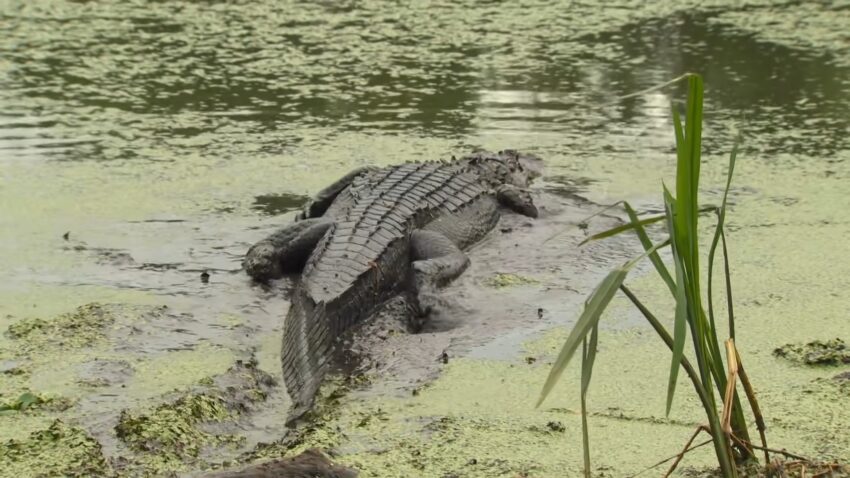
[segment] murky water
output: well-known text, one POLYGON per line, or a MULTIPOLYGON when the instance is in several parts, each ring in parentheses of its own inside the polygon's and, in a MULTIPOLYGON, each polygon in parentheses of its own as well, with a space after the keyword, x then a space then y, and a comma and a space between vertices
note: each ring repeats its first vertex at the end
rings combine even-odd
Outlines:
MULTIPOLYGON (((767 277, 747 277, 742 300, 775 306, 782 296, 798 311, 815 311, 830 325, 846 310, 847 266, 850 196, 846 185, 850 174, 850 9, 829 3, 713 2, 694 5, 622 1, 599 6, 592 2, 414 2, 404 6, 382 1, 336 2, 32 2, 1 0, 0 15, 0 328, 29 316, 49 317, 89 301, 167 304, 184 318, 184 323, 158 322, 126 352, 145 373, 133 390, 166 390, 224 370, 232 358, 256 351, 264 368, 274 372, 285 299, 278 291, 252 286, 238 270, 246 247, 288 218, 275 216, 295 209, 313 192, 355 166, 444 157, 476 147, 526 149, 546 158, 548 170, 540 189, 554 195, 581 194, 599 203, 629 198, 645 209, 654 209, 661 178, 670 178, 673 166, 669 103, 684 92, 675 88, 604 106, 616 97, 658 84, 689 70, 704 74, 706 83, 705 200, 715 200, 735 130, 744 134, 730 227, 739 271, 767 277), (172 363, 184 363, 176 379, 162 379, 172 363), (199 279, 204 270, 211 274, 208 284, 199 279)), ((16 392, 23 387, 83 396, 72 374, 40 371, 27 380, 0 375, 0 385, 16 392)), ((28 426, 0 427, 0 438, 19 437, 45 421, 33 418, 28 426)), ((114 409, 143 405, 148 393, 116 398, 114 409)), ((565 282, 584 295, 596 276, 565 282)), ((475 352, 482 356, 499 355, 497 342, 475 352)), ((599 255, 598 271, 621 253, 599 255)), ((481 291, 470 294, 472 307, 487 300, 481 291)), ((816 334, 818 321, 800 329, 816 334)), ((83 355, 68 362, 70 368, 86 360, 83 355)), ((553 271, 553 288, 565 285, 553 271)))

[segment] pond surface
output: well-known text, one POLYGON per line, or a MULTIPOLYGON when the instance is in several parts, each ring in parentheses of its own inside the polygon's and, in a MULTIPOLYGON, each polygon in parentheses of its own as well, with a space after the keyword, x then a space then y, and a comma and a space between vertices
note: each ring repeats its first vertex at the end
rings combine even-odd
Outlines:
MULTIPOLYGON (((49 318, 89 302, 168 304, 178 318, 157 322, 109 354, 124 354, 136 370, 125 393, 115 389, 97 399, 73 377, 102 350, 33 360, 31 375, 0 374, 0 402, 29 389, 81 399, 79 407, 63 414, 0 419, 0 439, 22 438, 60 416, 108 433, 93 415, 142 406, 152 397, 225 370, 233 360, 255 352, 263 368, 275 374, 287 283, 270 290, 249 284, 239 268, 246 247, 275 228, 317 190, 358 165, 445 158, 476 147, 521 149, 544 157, 548 171, 536 190, 553 199, 581 196, 600 204, 628 198, 644 211, 657 211, 661 180, 671 181, 674 165, 670 102, 685 95, 675 87, 616 102, 617 97, 654 86, 690 70, 705 75, 704 202, 717 202, 735 132, 744 135, 733 190, 729 229, 740 312, 754 321, 745 334, 763 349, 750 351, 770 375, 770 347, 789 342, 850 336, 846 294, 850 281, 850 127, 850 7, 826 2, 607 2, 412 2, 403 6, 384 1, 256 2, 0 1, 0 329, 28 317, 49 318)), ((625 255, 608 250, 587 278, 566 282, 579 298, 591 290, 599 272, 625 255)), ((850 459, 850 445, 840 439, 834 449, 812 445, 806 452, 850 459)), ((503 357, 515 352, 519 337, 499 352, 499 341, 477 350, 478 357, 503 357)), ((788 391, 812 381, 811 373, 789 371, 788 391)), ((272 426, 253 428, 257 440, 272 441, 281 430, 272 426)), ((574 316, 559 316, 554 322, 571 323, 574 316)), ((0 347, 11 347, 9 337, 0 337, 0 347)), ((482 257, 496 262, 500 254, 484 253, 482 257)))

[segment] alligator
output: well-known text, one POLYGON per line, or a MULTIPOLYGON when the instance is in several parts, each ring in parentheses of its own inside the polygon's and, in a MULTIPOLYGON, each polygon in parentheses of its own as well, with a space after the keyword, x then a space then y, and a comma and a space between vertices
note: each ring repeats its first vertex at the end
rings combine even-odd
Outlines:
POLYGON ((353 326, 364 321, 383 303, 401 294, 407 299, 416 316, 426 318, 439 303, 435 291, 459 276, 471 263, 463 250, 484 237, 499 222, 500 206, 536 219, 538 211, 526 189, 533 178, 539 176, 542 162, 539 158, 511 150, 494 153, 480 151, 448 161, 414 162, 380 168, 366 167, 355 170, 318 193, 293 222, 250 247, 243 262, 244 269, 254 280, 261 281, 282 277, 286 273, 301 272, 284 325, 282 360, 284 383, 293 402, 286 423, 291 425, 312 407, 315 395, 337 352, 341 336, 353 326))

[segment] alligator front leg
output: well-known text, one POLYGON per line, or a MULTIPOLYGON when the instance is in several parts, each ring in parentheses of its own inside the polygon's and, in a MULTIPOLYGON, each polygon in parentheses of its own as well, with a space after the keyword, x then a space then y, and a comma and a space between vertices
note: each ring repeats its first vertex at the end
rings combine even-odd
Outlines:
POLYGON ((538 211, 533 201, 529 192, 509 184, 505 184, 500 186, 496 192, 497 198, 500 204, 520 214, 534 218, 538 218, 538 211))
POLYGON ((444 286, 464 272, 470 263, 469 258, 447 237, 439 232, 424 230, 417 230, 412 233, 410 238, 413 275, 413 297, 419 313, 424 316, 429 314, 438 302, 436 294, 437 287, 444 286))
POLYGON ((341 192, 346 188, 360 175, 375 169, 374 167, 367 166, 355 169, 338 180, 317 193, 295 220, 298 220, 321 217, 341 192))
POLYGON ((243 262, 243 267, 250 276, 256 280, 262 281, 281 277, 284 272, 297 272, 301 270, 314 247, 332 225, 332 221, 321 218, 307 219, 287 225, 254 245, 249 249, 243 262))

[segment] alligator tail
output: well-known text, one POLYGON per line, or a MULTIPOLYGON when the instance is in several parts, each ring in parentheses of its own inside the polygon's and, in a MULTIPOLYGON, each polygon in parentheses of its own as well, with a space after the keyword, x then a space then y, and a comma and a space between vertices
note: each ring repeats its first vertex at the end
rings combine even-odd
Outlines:
POLYGON ((311 409, 317 392, 328 369, 332 353, 332 339, 329 328, 328 319, 324 302, 315 305, 311 299, 302 296, 294 298, 285 322, 282 347, 282 367, 285 386, 293 403, 287 417, 287 425, 291 425, 311 409))

